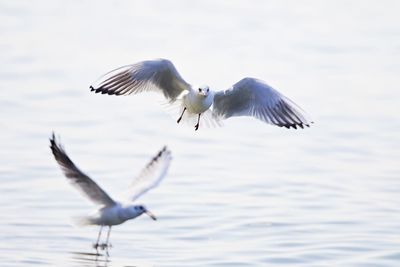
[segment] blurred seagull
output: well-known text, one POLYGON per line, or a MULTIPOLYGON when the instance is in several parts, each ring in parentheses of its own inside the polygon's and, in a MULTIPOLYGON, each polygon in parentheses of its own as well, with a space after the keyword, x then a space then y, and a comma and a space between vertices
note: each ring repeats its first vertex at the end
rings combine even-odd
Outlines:
POLYGON ((112 226, 121 224, 126 221, 137 217, 145 213, 156 221, 155 215, 148 211, 144 205, 133 204, 132 202, 149 190, 157 186, 166 175, 171 159, 171 152, 165 147, 154 157, 151 160, 136 178, 127 191, 128 199, 122 203, 114 200, 99 186, 89 177, 84 173, 78 169, 68 156, 61 145, 57 142, 53 132, 50 142, 50 147, 55 158, 65 175, 71 183, 74 186, 95 204, 99 205, 99 209, 94 213, 86 217, 80 218, 79 223, 83 225, 100 225, 100 229, 97 240, 94 246, 97 250, 99 246, 104 248, 108 246, 108 242, 112 226), (99 244, 103 226, 109 226, 105 244, 99 244))
POLYGON ((181 121, 185 113, 190 113, 187 115, 197 115, 197 123, 194 130, 198 130, 201 116, 212 107, 212 118, 217 121, 235 116, 252 116, 263 121, 280 127, 293 128, 309 126, 311 122, 304 111, 292 101, 262 81, 254 78, 244 78, 225 91, 214 92, 206 85, 196 87, 189 84, 182 78, 171 61, 164 59, 158 59, 139 62, 135 64, 124 66, 111 71, 99 78, 99 80, 89 87, 92 92, 113 95, 129 95, 151 90, 161 92, 170 103, 181 100, 181 112, 179 117, 177 123, 181 121))

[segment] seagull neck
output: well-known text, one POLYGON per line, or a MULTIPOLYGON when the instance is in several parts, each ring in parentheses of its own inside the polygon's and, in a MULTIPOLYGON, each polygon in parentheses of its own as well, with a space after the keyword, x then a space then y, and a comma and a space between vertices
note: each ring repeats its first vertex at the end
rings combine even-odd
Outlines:
POLYGON ((119 213, 118 215, 121 219, 125 221, 131 219, 138 217, 141 213, 135 209, 135 206, 129 206, 127 207, 121 208, 119 213))

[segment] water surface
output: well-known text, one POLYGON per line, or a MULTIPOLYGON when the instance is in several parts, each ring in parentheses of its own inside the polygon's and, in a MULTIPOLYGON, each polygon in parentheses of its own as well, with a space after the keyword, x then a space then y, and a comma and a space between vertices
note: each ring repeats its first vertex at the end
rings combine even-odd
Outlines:
POLYGON ((0 64, 0 178, 2 182, 0 188, 0 260, 3 266, 274 266, 397 266, 400 259, 399 160, 400 153, 399 90, 400 53, 399 3, 395 1, 374 2, 268 1, 203 1, 196 3, 181 1, 114 1, 106 3, 91 1, 0 1, 0 64), (198 132, 175 123, 176 117, 170 117, 160 104, 163 99, 152 94, 124 97, 101 96, 90 93, 88 87, 99 75, 118 66, 155 57, 169 58, 188 82, 195 84, 208 84, 215 90, 225 89, 245 76, 261 78, 291 98, 311 114, 316 124, 305 130, 288 130, 266 125, 254 119, 238 118, 227 120, 222 128, 201 128, 198 132), (113 196, 117 197, 158 149, 167 144, 173 152, 174 159, 169 174, 160 187, 139 199, 160 218, 155 222, 144 216, 114 228, 110 238, 113 245, 109 257, 95 255, 91 245, 97 234, 97 227, 78 228, 71 225, 71 217, 89 212, 94 207, 68 185, 51 155, 48 140, 53 130, 60 136, 70 157, 113 196))

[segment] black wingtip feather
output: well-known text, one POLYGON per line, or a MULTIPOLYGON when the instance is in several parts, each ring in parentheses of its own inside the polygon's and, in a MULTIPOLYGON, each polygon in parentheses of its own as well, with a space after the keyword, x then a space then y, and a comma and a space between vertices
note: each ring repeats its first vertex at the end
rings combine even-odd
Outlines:
POLYGON ((56 156, 57 152, 59 149, 58 145, 57 145, 54 131, 53 130, 50 140, 49 138, 50 143, 50 147, 54 156, 56 156))
POLYGON ((167 146, 165 146, 156 154, 158 155, 154 156, 148 164, 147 167, 149 167, 159 160, 159 159, 167 150, 167 146))
POLYGON ((117 96, 121 95, 121 93, 108 90, 108 89, 103 87, 95 88, 93 86, 89 86, 90 90, 91 91, 97 94, 98 93, 112 95, 117 95, 117 96))
POLYGON ((53 143, 55 139, 55 135, 54 131, 53 131, 51 136, 49 140, 50 140, 51 144, 53 143))
MULTIPOLYGON (((296 127, 302 128, 300 129, 304 129, 306 127, 310 127, 310 125, 309 124, 299 123, 297 124, 278 124, 276 125, 280 127, 284 127, 288 129, 294 128, 292 129, 299 129, 296 127)), ((311 123, 313 123, 312 121, 311 123)))
POLYGON ((55 133, 53 132, 51 137, 50 140, 50 146, 52 153, 57 161, 58 161, 61 165, 73 163, 65 153, 64 149, 61 144, 58 143, 55 136, 55 133))

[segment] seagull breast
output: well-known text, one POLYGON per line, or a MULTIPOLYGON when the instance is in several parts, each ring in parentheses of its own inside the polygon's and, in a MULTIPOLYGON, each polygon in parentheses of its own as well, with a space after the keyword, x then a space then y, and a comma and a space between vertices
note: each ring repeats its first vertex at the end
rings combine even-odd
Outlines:
POLYGON ((184 105, 190 113, 200 114, 204 112, 209 109, 213 102, 213 95, 211 92, 207 95, 206 96, 198 94, 198 93, 192 90, 191 92, 184 96, 183 101, 184 101, 184 105))

